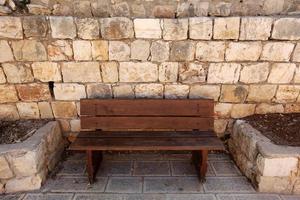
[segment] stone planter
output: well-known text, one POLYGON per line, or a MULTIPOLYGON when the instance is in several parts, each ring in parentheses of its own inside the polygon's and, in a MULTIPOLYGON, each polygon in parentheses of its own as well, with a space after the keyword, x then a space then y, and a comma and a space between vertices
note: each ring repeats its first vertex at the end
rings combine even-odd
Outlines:
POLYGON ((42 184, 46 179, 48 172, 51 171, 59 160, 64 148, 64 143, 60 127, 57 121, 48 122, 48 123, 39 129, 29 138, 21 143, 0 145, 0 193, 8 193, 33 190, 40 188, 42 184))
POLYGON ((270 140, 244 121, 240 120, 235 122, 229 143, 229 149, 236 163, 241 170, 252 182, 257 188, 261 192, 292 194, 300 194, 300 147, 293 147, 280 145, 276 145, 270 140))

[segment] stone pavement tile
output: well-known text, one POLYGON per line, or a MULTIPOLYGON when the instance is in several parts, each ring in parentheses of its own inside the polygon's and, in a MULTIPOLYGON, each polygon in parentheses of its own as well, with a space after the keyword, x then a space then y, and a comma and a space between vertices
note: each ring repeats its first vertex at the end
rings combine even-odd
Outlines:
POLYGON ((238 169, 233 162, 229 161, 210 161, 211 164, 214 171, 217 177, 218 176, 240 176, 241 174, 241 173, 238 169))
POLYGON ((117 154, 113 153, 114 154, 105 154, 104 156, 104 160, 118 160, 116 161, 125 160, 144 160, 142 161, 151 160, 163 160, 165 159, 163 154, 157 153, 121 153, 117 154))
POLYGON ((300 195, 281 195, 281 199, 284 200, 300 200, 300 195))
POLYGON ((97 177, 96 182, 94 182, 91 186, 88 182, 88 181, 87 177, 74 177, 58 176, 54 179, 51 179, 47 181, 45 185, 43 186, 42 191, 45 192, 51 191, 52 192, 103 192, 105 188, 107 182, 107 178, 101 177, 97 177))
POLYGON ((24 196, 25 195, 17 194, 15 195, 11 194, 1 195, 0 193, 0 200, 21 200, 24 196))
POLYGON ((136 161, 134 164, 134 168, 133 175, 136 176, 170 176, 170 169, 169 162, 167 161, 136 161))
POLYGON ((230 154, 224 153, 209 153, 208 156, 208 160, 210 161, 215 160, 213 161, 218 160, 231 160, 230 156, 228 155, 230 154))
POLYGON ((191 153, 182 153, 174 154, 176 153, 170 154, 172 153, 166 153, 165 155, 164 153, 164 158, 167 160, 191 160, 191 153))
POLYGON ((59 175, 84 175, 85 171, 85 162, 78 161, 74 161, 74 160, 72 161, 65 161, 59 164, 60 166, 59 165, 60 170, 58 172, 59 175))
POLYGON ((216 193, 221 192, 228 193, 226 192, 234 193, 251 192, 255 192, 250 182, 244 177, 208 177, 207 176, 206 181, 204 184, 204 188, 205 192, 212 193, 210 192, 216 193))
POLYGON ((34 194, 30 194, 30 193, 26 195, 23 200, 71 200, 73 198, 74 194, 70 193, 52 193, 40 194, 38 193, 34 194))
POLYGON ((108 181, 108 183, 105 192, 112 193, 141 193, 142 191, 143 180, 142 177, 110 177, 108 181))
POLYGON ((86 154, 84 153, 69 153, 67 156, 67 160, 76 160, 84 162, 86 161, 86 154))
POLYGON ((147 193, 188 193, 192 192, 197 193, 203 193, 203 187, 201 183, 199 182, 198 177, 145 177, 144 180, 144 192, 147 193))
POLYGON ((166 199, 166 195, 164 194, 102 194, 98 193, 100 194, 76 194, 74 198, 74 200, 164 200, 166 199))
POLYGON ((167 198, 165 199, 170 200, 216 200, 216 199, 215 195, 209 194, 167 194, 167 198))
MULTIPOLYGON (((185 160, 187 161, 171 161, 171 168, 172 176, 197 176, 197 172, 195 167, 194 164, 192 164, 190 160, 185 160)), ((208 164, 208 168, 206 176, 215 176, 215 175, 209 162, 208 164)))
POLYGON ((133 166, 133 162, 131 161, 111 161, 103 160, 99 169, 97 173, 97 176, 129 176, 132 174, 133 166))
POLYGON ((268 194, 218 194, 217 197, 218 200, 280 200, 280 197, 278 195, 268 194))

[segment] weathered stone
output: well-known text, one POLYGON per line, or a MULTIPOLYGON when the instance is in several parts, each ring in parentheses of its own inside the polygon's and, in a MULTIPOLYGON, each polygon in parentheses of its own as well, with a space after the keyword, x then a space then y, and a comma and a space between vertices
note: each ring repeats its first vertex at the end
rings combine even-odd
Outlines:
POLYGON ((0 58, 0 63, 5 62, 13 61, 14 59, 12 51, 7 41, 3 40, 0 40, 0 53, 1 51, 0 58))
POLYGON ((53 82, 61 81, 61 77, 60 68, 57 63, 49 62, 37 62, 32 64, 32 68, 34 76, 34 78, 44 82, 55 81, 53 82))
POLYGON ((20 118, 25 119, 39 119, 40 117, 39 109, 37 103, 30 103, 20 102, 16 104, 20 117, 20 118))
POLYGON ((17 17, 3 16, 0 19, 0 38, 6 38, 19 39, 23 39, 23 33, 22 29, 21 18, 17 17))
POLYGON ((40 41, 34 40, 22 40, 18 41, 13 41, 12 44, 14 55, 17 61, 42 61, 47 60, 47 55, 46 50, 44 46, 40 41))
POLYGON ((247 99, 247 101, 262 102, 270 102, 275 95, 277 87, 276 85, 250 85, 249 92, 247 99))
POLYGON ((165 98, 170 99, 186 99, 189 93, 189 86, 187 85, 171 84, 173 85, 165 85, 164 94, 165 98))
POLYGON ((67 63, 63 63, 61 68, 64 82, 101 82, 101 78, 100 71, 99 63, 95 62, 83 62, 77 63, 73 62, 69 62, 67 63))
POLYGON ((223 85, 222 87, 220 99, 219 101, 222 102, 234 102, 238 103, 240 102, 244 102, 247 96, 248 92, 248 86, 238 85, 223 85))
POLYGON ((108 17, 109 15, 109 13, 111 9, 110 3, 107 1, 99 0, 95 0, 97 1, 92 1, 91 4, 93 16, 98 17, 108 17))
POLYGON ((216 62, 220 61, 224 61, 225 49, 225 43, 223 42, 218 42, 212 41, 214 42, 198 42, 196 46, 196 59, 202 61, 212 61, 216 62))
POLYGON ((210 40, 212 37, 212 31, 213 21, 211 18, 205 17, 197 17, 199 18, 193 17, 195 18, 189 18, 189 38, 192 39, 210 40))
POLYGON ((51 16, 50 18, 50 22, 52 33, 51 31, 52 35, 53 38, 64 39, 72 39, 76 37, 76 27, 74 22, 73 17, 64 17, 66 16, 61 17, 55 16, 51 16))
POLYGON ((71 120, 70 121, 70 125, 72 133, 73 132, 80 132, 81 131, 80 120, 78 119, 73 119, 71 120))
POLYGON ((51 103, 54 116, 56 117, 54 118, 72 118, 77 117, 77 115, 76 104, 73 102, 63 102, 55 101, 51 103))
POLYGON ((9 193, 21 192, 22 191, 36 190, 40 188, 42 183, 42 179, 40 175, 38 174, 36 175, 34 175, 26 177, 15 179, 11 179, 6 183, 5 188, 6 192, 9 193))
MULTIPOLYGON (((0 16, 3 16, 11 14, 13 11, 9 8, 5 6, 2 6, 0 3, 0 16)), ((1 189, 1 183, 0 186, 0 195, 2 190, 1 189)))
POLYGON ((170 60, 173 61, 190 61, 194 59, 195 53, 195 46, 193 42, 191 41, 177 41, 172 43, 170 53, 170 60))
POLYGON ((150 42, 145 40, 136 40, 131 43, 131 59, 144 61, 148 59, 150 52, 150 42))
POLYGON ((300 27, 300 19, 296 18, 280 18, 280 19, 275 20, 272 34, 272 38, 274 39, 285 40, 298 40, 300 39, 300 35, 299 31, 300 27))
POLYGON ((16 90, 14 86, 15 85, 0 85, 0 103, 1 103, 17 102, 18 100, 18 98, 16 90))
POLYGON ((141 63, 127 62, 121 62, 119 68, 119 72, 120 82, 154 82, 158 80, 158 68, 156 64, 148 62, 141 63))
POLYGON ((92 54, 93 60, 108 60, 109 56, 108 55, 108 41, 102 40, 95 40, 91 41, 92 48, 91 51, 92 49, 92 54))
POLYGON ((257 61, 259 58, 262 50, 262 46, 261 42, 230 42, 228 47, 226 50, 226 52, 225 57, 227 61, 257 61))
POLYGON ((133 98, 135 97, 134 90, 133 86, 129 85, 116 85, 114 86, 113 87, 113 94, 115 98, 133 98))
POLYGON ((53 117, 53 115, 51 107, 49 102, 38 102, 39 111, 40 113, 40 117, 43 119, 52 119, 53 117))
POLYGON ((288 113, 299 113, 300 111, 300 104, 299 103, 295 103, 293 104, 286 104, 285 107, 285 112, 288 113))
MULTIPOLYGON (((71 120, 65 119, 60 119, 56 118, 57 122, 58 121, 63 132, 70 132, 71 130, 69 121, 71 120)), ((58 113, 61 114, 63 113, 58 113)))
POLYGON ((156 41, 152 42, 150 50, 151 50, 151 60, 154 61, 161 62, 169 60, 169 44, 170 43, 159 40, 160 41, 156 41))
POLYGON ((279 0, 275 1, 271 0, 265 0, 263 4, 263 8, 262 6, 263 11, 266 15, 277 14, 281 13, 283 11, 284 7, 284 5, 285 1, 283 0, 279 0))
POLYGON ((41 5, 31 4, 27 4, 26 6, 28 9, 28 13, 36 15, 50 15, 51 13, 51 11, 49 7, 41 5))
POLYGON ((132 21, 128 18, 120 17, 116 17, 114 18, 105 18, 100 20, 101 28, 101 34, 102 38, 109 39, 120 39, 133 38, 134 34, 132 21))
POLYGON ((0 119, 5 120, 17 120, 19 119, 19 115, 17 109, 15 105, 4 104, 0 104, 0 119))
POLYGON ((295 49, 292 57, 292 61, 296 62, 300 62, 300 43, 297 43, 297 45, 295 49))
POLYGON ((163 19, 163 39, 166 40, 182 40, 187 39, 188 33, 188 19, 163 19))
POLYGON ((28 64, 24 64, 18 63, 20 64, 11 64, 5 63, 7 64, 2 64, 2 67, 6 75, 8 83, 24 83, 31 82, 34 80, 33 76, 31 72, 30 66, 28 64))
POLYGON ((176 62, 164 62, 159 65, 159 81, 162 82, 175 82, 177 81, 178 71, 178 63, 176 62))
POLYGON ((78 36, 79 38, 84 39, 96 39, 100 37, 100 27, 99 23, 97 19, 89 18, 76 18, 75 20, 77 28, 78 36))
POLYGON ((74 59, 80 61, 87 61, 92 60, 92 54, 91 43, 90 41, 80 40, 77 40, 73 41, 73 47, 74 55, 74 59))
POLYGON ((290 83, 292 80, 295 72, 296 66, 295 64, 291 63, 274 63, 271 67, 271 71, 268 80, 269 83, 290 83))
POLYGON ((58 100, 79 100, 82 98, 86 98, 86 94, 84 85, 82 85, 74 83, 70 84, 72 83, 66 84, 68 83, 58 83, 54 84, 54 91, 55 99, 58 100))
POLYGON ((137 2, 132 2, 131 7, 132 14, 137 17, 144 17, 146 16, 146 12, 144 4, 137 2))
POLYGON ((0 179, 8 179, 13 177, 14 176, 12 171, 11 170, 7 161, 5 157, 4 156, 0 156, 0 179))
POLYGON ((56 40, 47 46, 47 48, 49 60, 54 61, 71 60, 73 55, 72 47, 71 46, 70 42, 69 42, 65 40, 56 40))
POLYGON ((215 99, 213 100, 217 101, 220 95, 220 86, 216 85, 191 85, 189 96, 189 98, 194 99, 200 98, 204 98, 215 99))
POLYGON ((112 5, 112 11, 111 15, 114 16, 124 16, 129 17, 130 15, 130 10, 129 6, 127 2, 123 2, 117 3, 119 2, 114 2, 112 5))
POLYGON ((81 16, 90 17, 92 16, 91 7, 91 1, 87 0, 86 1, 82 0, 76 0, 78 1, 74 1, 73 5, 74 9, 74 15, 77 16, 81 16))
POLYGON ((109 60, 124 61, 128 61, 130 58, 130 48, 128 44, 124 42, 120 41, 110 41, 109 44, 109 60))
POLYGON ((284 112, 284 108, 283 105, 279 104, 269 104, 264 103, 257 105, 255 112, 256 114, 260 114, 277 113, 282 113, 284 112))
POLYGON ((295 102, 299 94, 300 90, 300 86, 296 85, 280 85, 278 88, 276 95, 276 100, 274 101, 281 103, 288 103, 295 102))
POLYGON ((158 39, 162 37, 162 32, 161 28, 160 19, 134 19, 134 25, 135 37, 137 38, 154 39, 158 39))
POLYGON ((273 18, 269 17, 243 17, 241 23, 241 29, 240 36, 240 40, 268 40, 269 36, 270 38, 272 24, 273 22, 273 18))
POLYGON ((210 83, 236 83, 239 79, 239 72, 240 74, 241 65, 240 64, 230 63, 211 63, 209 66, 208 74, 208 78, 207 82, 210 83))
POLYGON ((162 98, 163 96, 163 88, 164 88, 162 84, 159 84, 153 83, 151 84, 140 84, 136 85, 135 90, 136 98, 162 98))
POLYGON ((185 83, 202 83, 206 81, 207 69, 207 67, 200 63, 194 62, 196 63, 181 64, 179 68, 179 81, 185 83))
POLYGON ((268 77, 269 71, 269 63, 259 63, 255 64, 248 64, 244 65, 241 71, 240 80, 241 82, 246 83, 260 83, 266 81, 268 77))
POLYGON ((231 117, 234 118, 242 118, 248 116, 253 115, 255 111, 255 104, 233 104, 231 112, 231 117))
POLYGON ((5 83, 6 83, 6 78, 4 72, 2 68, 0 68, 0 84, 5 83))
POLYGON ((106 98, 112 98, 112 93, 111 86, 107 84, 88 84, 87 87, 87 94, 88 98, 101 98, 105 99, 106 98))
POLYGON ((231 112, 233 104, 225 103, 217 103, 215 106, 214 113, 215 111, 215 116, 220 117, 225 117, 227 118, 231 116, 231 112))
POLYGON ((229 16, 231 12, 231 8, 232 4, 231 2, 226 2, 220 1, 222 2, 216 2, 214 5, 213 3, 209 11, 209 14, 213 16, 229 16))
POLYGON ((101 71, 103 82, 111 83, 116 82, 118 82, 118 63, 116 62, 105 62, 101 64, 101 71))
POLYGON ((238 17, 229 17, 227 18, 215 18, 214 23, 214 33, 213 38, 216 39, 237 39, 239 38, 239 34, 240 18, 238 17))
POLYGON ((173 6, 169 6, 165 5, 161 6, 162 5, 158 5, 153 8, 153 16, 157 18, 175 18, 175 7, 173 6))
POLYGON ((218 137, 224 137, 224 132, 225 132, 227 127, 228 121, 227 119, 215 119, 214 122, 214 130, 218 137))
POLYGON ((32 37, 44 37, 47 35, 48 27, 47 22, 45 17, 41 16, 30 16, 28 17, 24 17, 23 20, 23 25, 24 33, 27 38, 32 37))
POLYGON ((293 43, 285 42, 269 42, 269 43, 264 44, 262 54, 260 59, 262 60, 271 61, 289 61, 293 50, 295 45, 293 43))
POLYGON ((258 191, 260 192, 271 193, 277 192, 275 193, 285 194, 283 193, 287 194, 291 193, 292 189, 292 187, 290 184, 290 178, 288 177, 277 177, 271 176, 273 177, 265 176, 260 176, 256 179, 258 179, 258 191))
POLYGON ((48 85, 44 84, 37 83, 34 83, 30 84, 24 84, 16 85, 16 88, 18 92, 19 96, 22 101, 37 101, 50 100, 51 98, 51 96, 48 85))

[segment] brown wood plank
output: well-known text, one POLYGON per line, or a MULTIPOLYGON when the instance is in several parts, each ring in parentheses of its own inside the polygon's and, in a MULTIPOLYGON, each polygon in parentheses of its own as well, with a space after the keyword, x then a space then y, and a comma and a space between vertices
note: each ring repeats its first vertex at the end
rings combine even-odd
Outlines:
POLYGON ((107 116, 105 115, 114 116, 196 116, 209 117, 213 116, 213 112, 214 106, 213 100, 205 99, 175 99, 177 100, 169 99, 133 99, 129 100, 119 99, 82 99, 80 102, 81 111, 81 115, 100 116, 107 116))
POLYGON ((88 128, 95 129, 155 129, 153 128, 160 129, 198 129, 202 131, 208 131, 213 129, 213 118, 188 117, 90 117, 83 116, 81 119, 81 128, 84 129, 90 129, 88 128))

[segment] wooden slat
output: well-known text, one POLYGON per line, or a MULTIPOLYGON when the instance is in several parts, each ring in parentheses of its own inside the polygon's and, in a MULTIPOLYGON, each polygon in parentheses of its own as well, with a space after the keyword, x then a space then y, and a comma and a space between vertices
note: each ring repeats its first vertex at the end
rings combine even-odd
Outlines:
POLYGON ((129 100, 119 99, 82 99, 80 102, 81 111, 81 115, 99 116, 103 116, 107 115, 112 116, 196 116, 209 117, 213 116, 213 109, 214 107, 213 100, 205 99, 180 99, 176 100, 166 99, 133 99, 129 100))
POLYGON ((81 116, 81 128, 86 129, 90 128, 91 129, 154 129, 152 128, 161 129, 198 129, 202 131, 207 131, 213 129, 213 118, 188 117, 89 117, 81 116))

